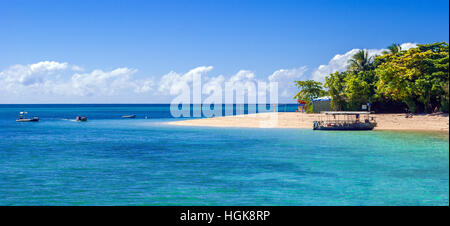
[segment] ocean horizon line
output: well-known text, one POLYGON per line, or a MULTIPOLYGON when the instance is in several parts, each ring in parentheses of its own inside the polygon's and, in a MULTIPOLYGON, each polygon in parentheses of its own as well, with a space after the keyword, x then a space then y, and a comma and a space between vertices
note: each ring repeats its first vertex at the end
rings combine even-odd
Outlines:
MULTIPOLYGON (((0 107, 2 105, 164 105, 171 105, 171 103, 20 103, 10 104, 0 103, 0 107)), ((252 104, 246 103, 222 103, 222 105, 242 105, 240 104, 249 105, 257 105, 261 103, 250 103, 252 104)), ((295 105, 298 103, 276 103, 276 105, 284 105, 286 104, 295 105)), ((203 103, 192 103, 189 105, 203 105, 203 103)), ((275 104, 273 103, 265 103, 266 105, 271 104, 275 104)))

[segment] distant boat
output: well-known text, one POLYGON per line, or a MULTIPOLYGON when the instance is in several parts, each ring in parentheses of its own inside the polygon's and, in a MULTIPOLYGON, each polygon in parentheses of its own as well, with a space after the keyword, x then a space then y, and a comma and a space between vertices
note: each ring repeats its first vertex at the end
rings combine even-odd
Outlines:
POLYGON ((87 117, 85 116, 77 116, 76 119, 76 121, 87 121, 87 117))
POLYGON ((18 122, 38 122, 39 120, 39 118, 37 117, 28 118, 24 115, 28 114, 28 112, 23 112, 25 111, 21 112, 20 111, 19 118, 15 121, 18 122))
POLYGON ((39 120, 39 118, 38 117, 35 117, 31 118, 19 118, 15 121, 18 122, 38 122, 39 120))
POLYGON ((123 115, 122 118, 136 118, 136 115, 123 115))

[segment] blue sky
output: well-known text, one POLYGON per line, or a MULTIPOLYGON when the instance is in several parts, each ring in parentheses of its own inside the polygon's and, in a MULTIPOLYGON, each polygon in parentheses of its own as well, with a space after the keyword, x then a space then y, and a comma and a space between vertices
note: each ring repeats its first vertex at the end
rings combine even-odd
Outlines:
POLYGON ((328 65, 335 55, 344 55, 353 49, 368 49, 379 50, 393 43, 426 43, 449 40, 449 5, 448 1, 296 1, 156 1, 4 1, 0 2, 0 72, 4 78, 19 73, 28 73, 34 77, 35 71, 22 72, 27 66, 47 61, 67 64, 69 69, 75 66, 81 70, 40 71, 41 75, 32 80, 42 82, 22 89, 48 89, 28 93, 19 98, 11 91, 0 90, 0 103, 15 102, 27 102, 27 95, 34 96, 40 92, 40 102, 128 102, 122 97, 127 88, 117 93, 122 99, 114 97, 115 94, 84 92, 65 94, 47 91, 52 83, 42 84, 49 79, 61 82, 70 79, 76 73, 90 75, 97 69, 107 74, 119 68, 129 69, 123 72, 128 81, 148 82, 148 88, 139 93, 130 94, 130 102, 136 101, 135 95, 143 98, 137 102, 166 102, 173 98, 169 95, 157 94, 162 77, 172 71, 181 77, 190 70, 203 66, 213 66, 206 72, 211 79, 221 75, 226 80, 244 70, 248 73, 245 78, 265 80, 279 70, 297 70, 290 78, 309 78, 320 65, 328 65), (14 64, 24 68, 14 69, 14 64))

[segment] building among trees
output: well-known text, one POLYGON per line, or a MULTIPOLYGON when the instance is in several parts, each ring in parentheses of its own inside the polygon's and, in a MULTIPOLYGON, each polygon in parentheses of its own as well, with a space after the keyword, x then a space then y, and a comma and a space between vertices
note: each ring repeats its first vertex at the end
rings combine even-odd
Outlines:
POLYGON ((331 111, 333 110, 331 106, 331 97, 329 96, 326 96, 322 97, 316 98, 312 100, 313 109, 313 113, 319 113, 323 111, 331 111))

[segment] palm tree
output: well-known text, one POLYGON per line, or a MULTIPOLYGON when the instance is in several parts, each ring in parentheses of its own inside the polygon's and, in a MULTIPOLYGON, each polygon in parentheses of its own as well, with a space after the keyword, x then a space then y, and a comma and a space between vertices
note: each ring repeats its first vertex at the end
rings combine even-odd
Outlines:
POLYGON ((384 54, 394 54, 394 55, 400 52, 401 52, 401 46, 399 44, 395 44, 395 43, 387 47, 388 50, 381 52, 384 54))
POLYGON ((372 58, 374 57, 369 57, 368 55, 368 51, 362 50, 361 50, 352 56, 352 58, 348 61, 349 65, 349 69, 357 72, 361 71, 365 71, 369 70, 372 63, 372 58))

